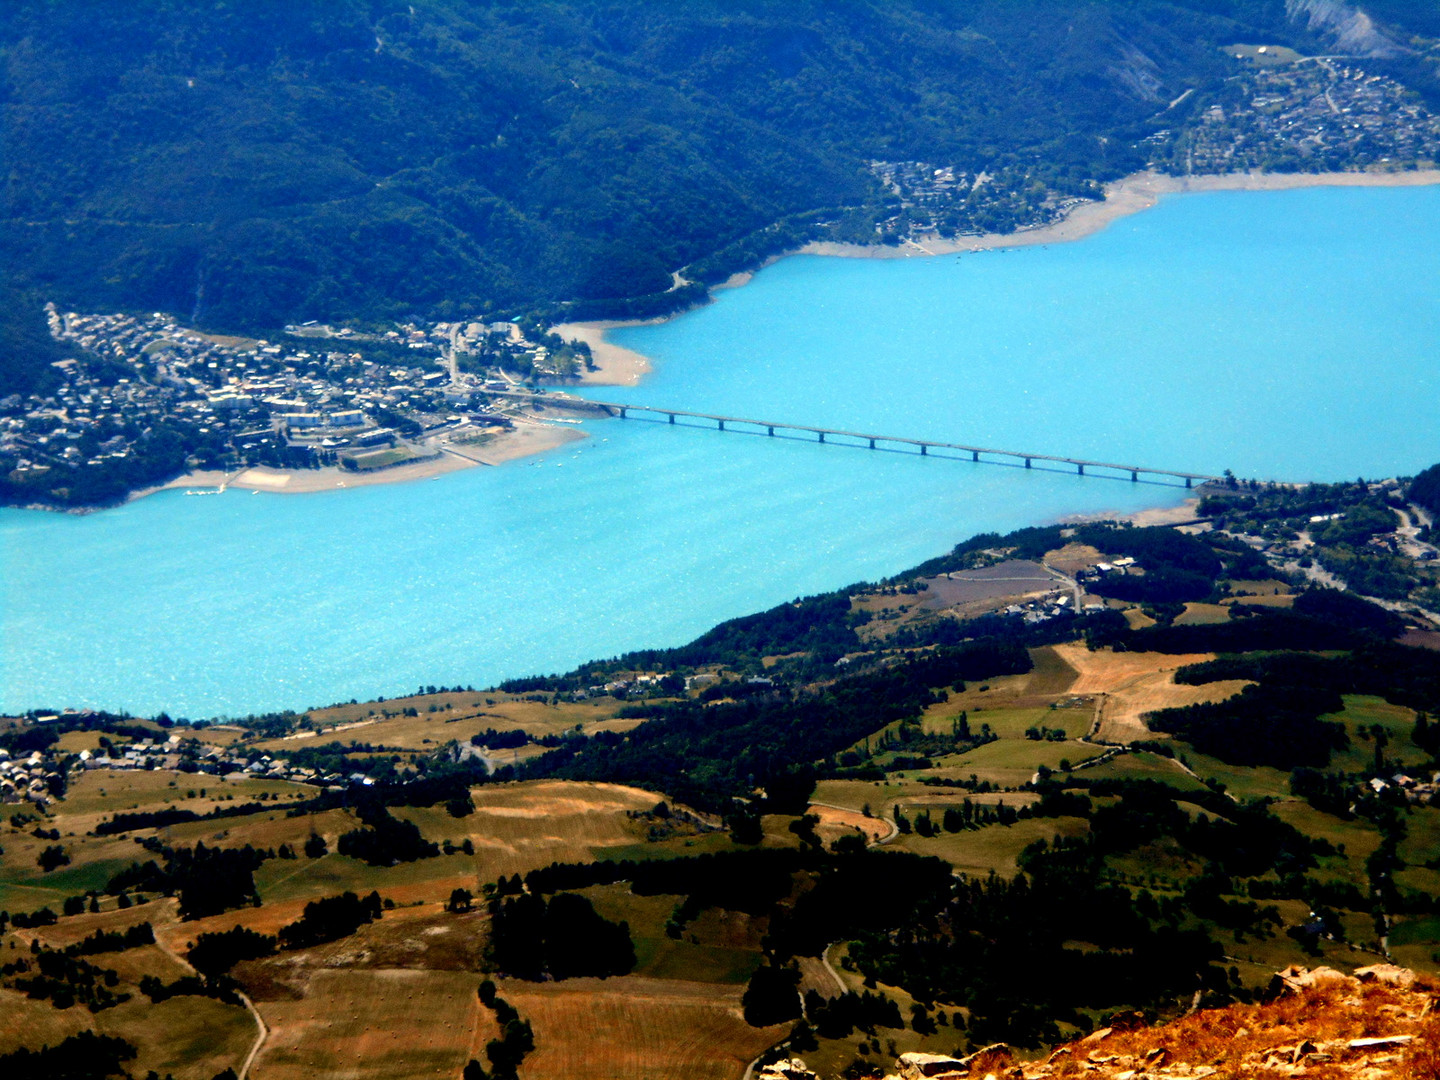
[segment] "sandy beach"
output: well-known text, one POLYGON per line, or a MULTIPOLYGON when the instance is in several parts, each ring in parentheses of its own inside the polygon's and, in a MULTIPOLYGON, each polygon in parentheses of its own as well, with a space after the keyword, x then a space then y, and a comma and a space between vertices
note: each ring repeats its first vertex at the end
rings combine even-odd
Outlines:
POLYGON ((554 326, 552 330, 564 340, 583 342, 590 346, 596 370, 581 372, 576 381, 583 385, 612 386, 634 386, 653 369, 650 361, 641 354, 606 341, 606 332, 617 328, 641 325, 652 325, 661 320, 603 321, 566 323, 554 326))
POLYGON ((1114 521, 1127 522, 1137 527, 1171 526, 1193 522, 1198 514, 1199 497, 1185 498, 1179 505, 1152 507, 1130 512, 1102 511, 1068 515, 1059 519, 1058 523, 1064 525, 1080 525, 1103 521, 1114 521))
POLYGON ((235 489, 288 494, 301 494, 437 478, 449 473, 479 466, 492 466, 555 449, 588 436, 576 428, 537 421, 519 422, 513 429, 482 443, 436 443, 437 456, 369 472, 358 472, 331 466, 318 469, 282 470, 261 466, 247 468, 237 472, 203 471, 185 474, 165 484, 132 493, 127 502, 161 491, 177 489, 202 491, 235 489))

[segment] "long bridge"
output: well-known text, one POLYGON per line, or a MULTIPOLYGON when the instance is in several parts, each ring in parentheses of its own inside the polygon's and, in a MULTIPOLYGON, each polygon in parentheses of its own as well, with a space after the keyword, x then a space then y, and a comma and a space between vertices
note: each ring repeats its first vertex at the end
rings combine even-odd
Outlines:
POLYGON ((676 425, 677 418, 713 422, 719 431, 742 430, 758 435, 761 428, 770 438, 787 431, 816 436, 820 444, 832 439, 857 440, 838 445, 868 445, 869 450, 916 446, 921 456, 928 456, 931 451, 956 451, 969 455, 971 461, 1022 465, 1027 469, 1033 468, 1035 462, 1073 467, 1078 475, 1127 476, 1131 482, 1139 482, 1142 476, 1156 478, 1162 481, 1183 480, 1187 489, 1196 484, 1224 480, 1219 476, 1030 452, 1007 450, 907 437, 865 433, 839 429, 662 407, 610 402, 564 395, 492 390, 482 391, 491 396, 514 398, 566 408, 597 409, 624 420, 632 413, 645 413, 667 418, 669 424, 676 425), (1101 470, 1097 474, 1086 470, 1101 470))

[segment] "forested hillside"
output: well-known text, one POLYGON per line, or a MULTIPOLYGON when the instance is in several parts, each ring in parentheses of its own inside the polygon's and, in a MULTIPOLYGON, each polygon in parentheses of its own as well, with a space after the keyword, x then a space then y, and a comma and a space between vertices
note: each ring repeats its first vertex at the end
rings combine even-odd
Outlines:
MULTIPOLYGON (((0 10, 0 104, 6 165, 0 257, 27 302, 7 303, 6 319, 36 321, 44 298, 77 309, 169 310, 214 329, 270 329, 291 321, 482 313, 581 301, 580 313, 656 311, 695 299, 698 286, 669 293, 672 270, 709 282, 826 227, 837 237, 872 238, 886 195, 868 162, 940 161, 977 175, 1021 168, 1013 183, 1076 191, 1144 164, 1135 142, 1160 124, 1169 101, 1229 69, 1217 44, 1251 39, 1323 45, 1327 26, 1289 18, 1282 0, 1001 0, 997 2, 688 0, 665 3, 300 0, 283 4, 17 0, 0 10)), ((23 388, 48 358, 17 348, 0 367, 0 391, 23 388)), ((1389 16, 1434 22, 1435 2, 1387 6, 1389 16)))

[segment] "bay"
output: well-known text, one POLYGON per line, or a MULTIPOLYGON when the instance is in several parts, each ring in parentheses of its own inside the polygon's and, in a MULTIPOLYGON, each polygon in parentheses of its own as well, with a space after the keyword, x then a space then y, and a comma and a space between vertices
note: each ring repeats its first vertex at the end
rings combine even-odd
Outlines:
MULTIPOLYGON (((240 714, 408 692, 421 684, 483 684, 641 647, 679 644, 718 621, 807 593, 899 571, 978 531, 1179 501, 1184 489, 632 420, 587 422, 592 438, 532 460, 420 482, 309 495, 231 493, 201 500, 170 491, 91 516, 0 510, 0 710, 83 705, 194 717, 240 714)), ((1434 349, 1440 326, 1440 189, 1319 189, 1175 196, 1080 243, 951 257, 879 261, 787 257, 708 306, 662 325, 617 331, 616 341, 653 357, 657 370, 636 389, 596 388, 594 397, 1192 471, 1295 480, 1410 474, 1440 458, 1434 349)))

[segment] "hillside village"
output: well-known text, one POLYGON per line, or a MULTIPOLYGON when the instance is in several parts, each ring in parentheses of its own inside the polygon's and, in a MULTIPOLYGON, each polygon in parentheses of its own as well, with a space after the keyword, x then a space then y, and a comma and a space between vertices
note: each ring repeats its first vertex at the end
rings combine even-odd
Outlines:
MULTIPOLYGON (((1216 86, 1190 90, 1160 111, 1159 122, 1173 122, 1138 141, 1149 168, 1173 175, 1212 175, 1246 171, 1313 172, 1414 168, 1440 161, 1440 123, 1415 92, 1392 77, 1367 70, 1357 58, 1307 57, 1281 46, 1238 46, 1225 49, 1235 71, 1216 86)), ((1100 183, 1074 180, 1035 164, 1016 163, 989 171, 968 169, 961 164, 914 160, 873 160, 867 166, 891 202, 893 212, 873 226, 875 241, 919 245, 932 238, 955 238, 1038 228, 1061 220, 1077 205, 1104 197, 1100 183)))
POLYGON ((291 327, 282 342, 203 335, 164 313, 92 315, 46 309, 53 337, 75 348, 75 356, 55 363, 65 382, 49 394, 0 400, 0 463, 13 490, 44 492, 58 470, 78 469, 108 483, 103 491, 166 479, 178 471, 233 471, 252 465, 302 469, 335 464, 362 472, 435 455, 438 439, 461 441, 510 427, 519 407, 501 400, 493 404, 483 391, 520 386, 520 377, 562 379, 574 374, 588 358, 588 345, 569 345, 536 330, 537 342, 513 322, 404 324, 374 334, 312 325, 291 327))
POLYGON ((1236 59, 1246 69, 1192 106, 1199 115, 1185 126, 1160 132, 1145 141, 1154 150, 1156 165, 1182 176, 1252 170, 1282 171, 1325 171, 1431 163, 1440 158, 1440 120, 1427 109, 1418 95, 1392 78, 1366 70, 1352 59, 1323 57, 1303 58, 1287 49, 1260 47, 1242 49, 1236 59))

